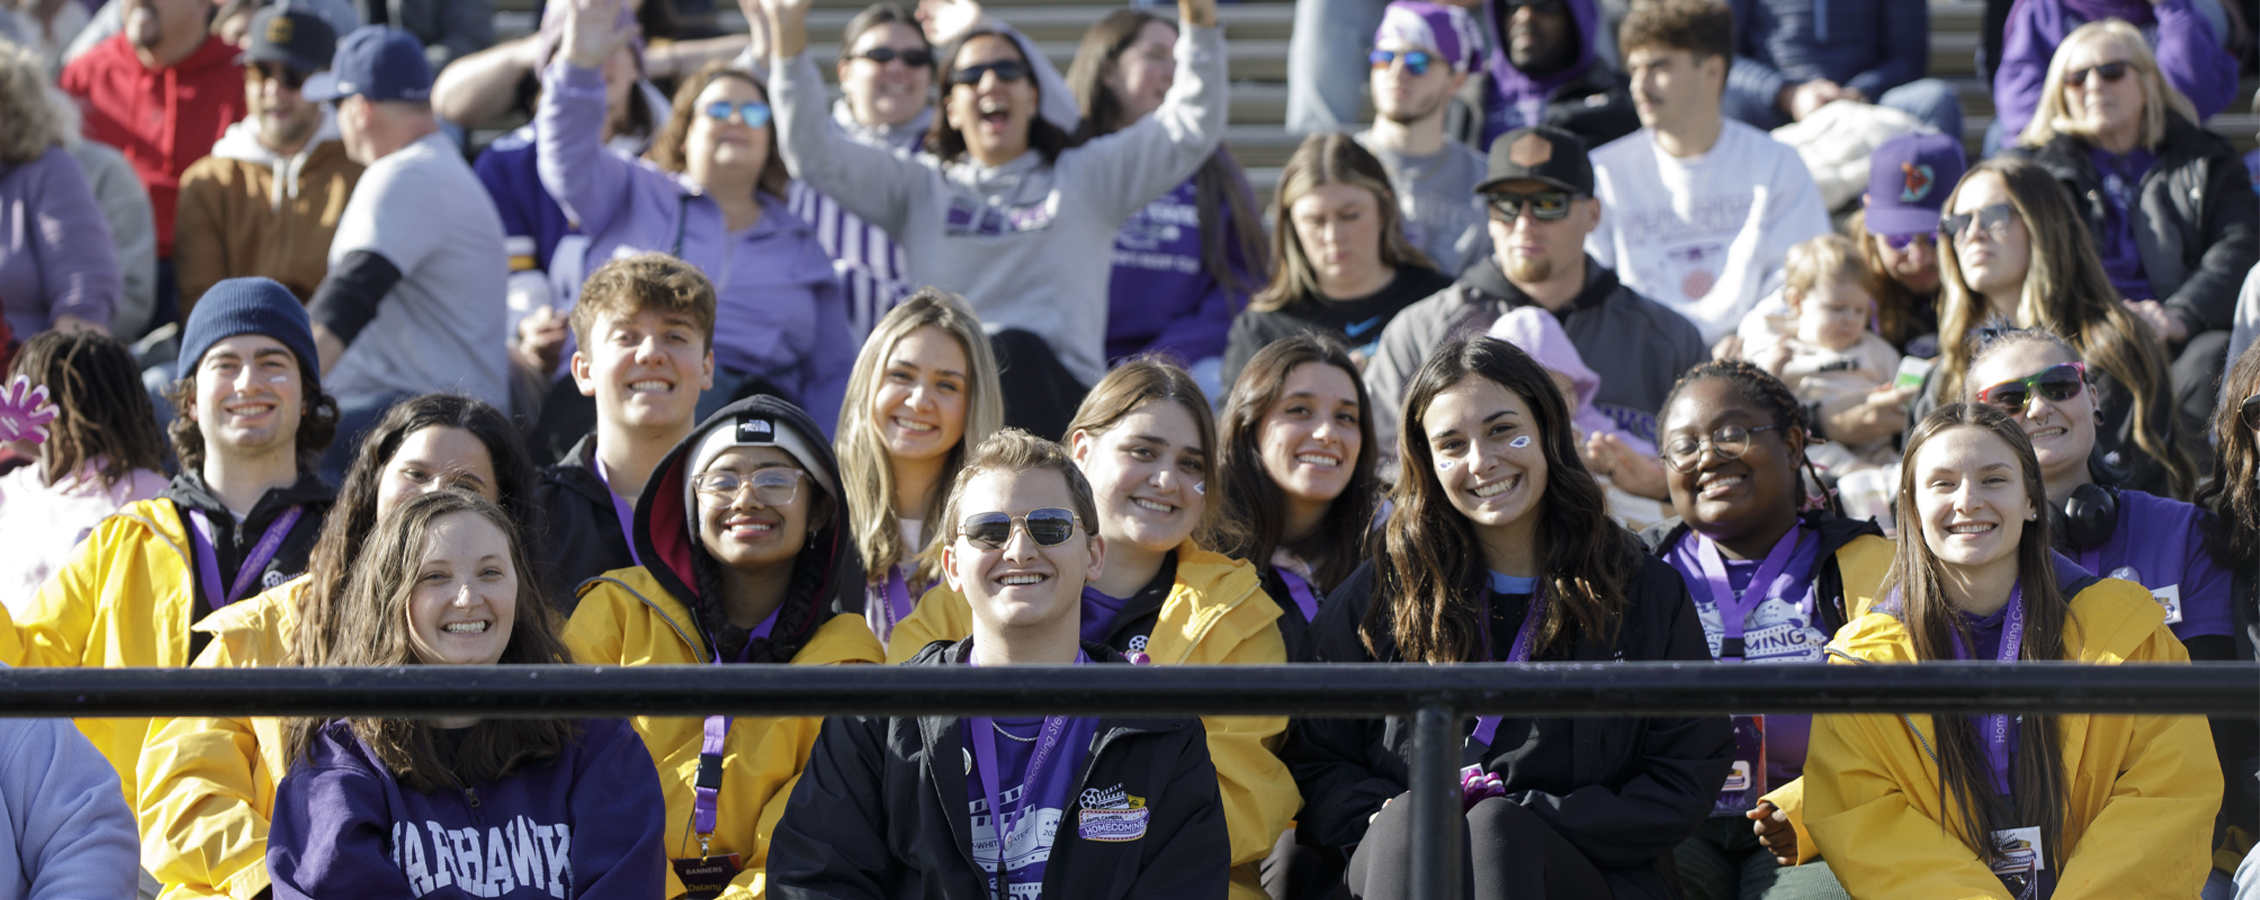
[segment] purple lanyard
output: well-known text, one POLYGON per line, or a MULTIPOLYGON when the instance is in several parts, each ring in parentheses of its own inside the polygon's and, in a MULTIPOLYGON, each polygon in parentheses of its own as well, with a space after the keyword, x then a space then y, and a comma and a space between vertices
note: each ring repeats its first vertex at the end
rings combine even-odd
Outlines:
POLYGON ((901 565, 891 566, 884 588, 884 601, 878 607, 883 629, 888 637, 899 623, 911 615, 915 609, 901 565))
POLYGON ((272 522, 249 554, 241 561, 235 580, 222 584, 211 522, 204 510, 190 509, 188 513, 193 525, 192 534, 196 547, 200 588, 211 608, 216 611, 241 599, 252 585, 260 581, 258 574, 275 556, 302 512, 300 507, 294 506, 287 509, 272 522))
POLYGON ((1741 662, 1744 658, 1743 638, 1748 616, 1772 596, 1771 588, 1793 557, 1802 532, 1801 528, 1793 527, 1777 541, 1760 564, 1744 591, 1738 595, 1733 589, 1716 542, 1696 531, 1696 557, 1711 599, 1718 609, 1722 629, 1719 662, 1741 662))
POLYGON ((633 505, 611 489, 608 469, 600 457, 595 458, 596 473, 604 484, 618 518, 622 535, 633 562, 637 567, 642 565, 635 538, 633 505))
MULTIPOLYGON (((2009 714, 1997 713, 1980 717, 1973 716, 1986 743, 1986 752, 1997 792, 2003 795, 2010 794, 2009 763, 2009 714)), ((2020 582, 2014 587, 2008 604, 1997 661, 2004 663, 2016 662, 2019 658, 2025 618, 2020 582)), ((1962 639, 1960 631, 1957 627, 1952 633, 1957 659, 1969 660, 1970 654, 1962 639)))
MULTIPOLYGON (((1069 715, 1046 716, 1021 781, 1022 793, 1019 806, 1009 819, 1004 815, 999 787, 1000 769, 997 756, 994 719, 989 716, 969 717, 966 727, 972 731, 974 754, 997 845, 996 891, 1000 898, 1010 896, 1007 866, 1009 838, 1018 825, 1028 820, 1036 800, 1030 793, 1040 782, 1043 768, 1053 755, 1067 727, 1069 715)), ((1081 665, 1089 662, 1087 655, 1079 649, 1074 664, 1081 665)))
POLYGON ((1318 611, 1318 601, 1309 582, 1284 566, 1274 566, 1274 570, 1278 575, 1303 615, 1306 622, 1314 622, 1318 611))
MULTIPOLYGON (((1545 612, 1546 596, 1542 578, 1536 590, 1505 662, 1522 663, 1530 660, 1536 627, 1545 612)), ((1478 716, 1473 737, 1485 746, 1490 745, 1502 720, 1501 716, 1478 716)), ((1481 630, 1484 652, 1487 662, 1491 656, 1490 605, 1492 593, 1487 586, 1483 595, 1482 626, 1481 630)))
MULTIPOLYGON (((694 782, 694 830, 701 840, 701 857, 707 856, 707 841, 713 832, 716 824, 719 790, 721 786, 726 738, 732 721, 731 717, 716 715, 705 718, 699 764, 694 782)), ((781 605, 753 629, 749 635, 746 649, 741 652, 736 662, 744 662, 750 652, 752 638, 769 636, 782 609, 781 605)), ((715 665, 723 665, 719 645, 711 634, 707 636, 715 665)))

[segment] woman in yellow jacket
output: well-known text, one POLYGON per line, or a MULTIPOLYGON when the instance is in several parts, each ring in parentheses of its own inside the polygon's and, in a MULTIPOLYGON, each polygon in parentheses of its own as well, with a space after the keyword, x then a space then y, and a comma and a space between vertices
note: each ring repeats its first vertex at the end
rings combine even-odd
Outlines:
MULTIPOLYGON (((504 414, 482 401, 454 394, 429 394, 397 403, 366 437, 313 550, 307 574, 205 617, 192 628, 210 641, 192 664, 201 668, 296 666, 301 624, 326 629, 331 598, 342 591, 362 542, 382 515, 421 493, 443 489, 469 490, 497 503, 519 523, 522 538, 532 532, 534 470, 517 432, 504 414)), ((138 763, 137 813, 144 865, 164 886, 167 899, 225 897, 249 900, 269 888, 265 851, 275 787, 287 769, 281 719, 184 717, 152 720, 138 763)))
MULTIPOLYGON (((1277 622, 1282 610, 1263 590, 1255 566, 1202 549, 1195 535, 1209 522, 1206 486, 1216 482, 1215 427, 1202 392, 1183 368, 1149 358, 1136 358, 1114 369, 1086 396, 1069 428, 1069 452, 1094 488, 1107 557, 1102 577, 1083 591, 1083 640, 1112 647, 1136 662, 1172 665, 1277 664, 1286 662, 1286 646, 1277 622)), ((1263 899, 1256 871, 1302 804, 1291 775, 1275 755, 1288 721, 1283 717, 1210 717, 1203 717, 1232 844, 1233 896, 1245 900, 1263 899)), ((972 632, 966 599, 940 584, 921 599, 912 615, 898 624, 887 655, 891 663, 906 661, 933 641, 958 641, 972 632)))
MULTIPOLYGON (((1832 715, 1815 718, 1805 777, 1804 822, 1844 888, 1856 898, 2111 898, 2196 896, 2210 869, 2211 831, 2223 784, 2205 718, 2193 716, 2003 716, 1832 715)), ((2184 663, 2188 656, 2163 622, 2163 610, 2137 584, 2094 577, 2048 548, 2049 506, 2030 440, 2013 419, 1991 407, 1957 403, 1932 412, 1910 434, 1898 503, 1903 532, 1884 600, 1836 637, 1831 654, 1851 662, 1895 663, 1953 659, 2184 663)))
MULTIPOLYGON (((836 459, 817 425, 800 409, 776 397, 758 396, 729 405, 700 425, 658 465, 637 504, 632 539, 645 566, 609 572, 584 584, 564 638, 579 663, 607 665, 794 664, 879 663, 885 652, 854 609, 865 589, 836 459)), ((770 838, 820 730, 821 718, 646 718, 632 720, 657 767, 667 803, 668 897, 761 897, 770 838)))

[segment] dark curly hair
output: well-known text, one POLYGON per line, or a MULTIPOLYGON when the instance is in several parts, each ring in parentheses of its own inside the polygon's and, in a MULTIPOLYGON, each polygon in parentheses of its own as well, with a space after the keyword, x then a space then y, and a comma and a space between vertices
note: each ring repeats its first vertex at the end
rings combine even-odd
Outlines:
MULTIPOLYGON (((307 360, 298 360, 305 402, 295 437, 296 464, 301 472, 312 472, 335 437, 341 413, 336 400, 322 391, 319 370, 307 360)), ((196 405, 196 381, 194 369, 190 367, 165 391, 165 399, 174 406, 175 416, 166 430, 176 457, 183 470, 200 469, 205 455, 205 441, 194 415, 196 405)))
POLYGON ((49 484, 75 476, 88 461, 97 461, 98 478, 105 488, 112 487, 138 470, 160 470, 166 447, 133 356, 123 344, 98 332, 49 330, 24 343, 11 363, 10 372, 46 387, 59 415, 48 427, 49 436, 42 449, 46 457, 45 478, 49 484))

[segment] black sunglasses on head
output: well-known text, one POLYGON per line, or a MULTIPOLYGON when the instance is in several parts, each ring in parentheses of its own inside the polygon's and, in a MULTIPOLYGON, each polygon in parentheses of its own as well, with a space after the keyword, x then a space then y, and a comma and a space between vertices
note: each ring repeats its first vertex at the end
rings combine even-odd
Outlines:
POLYGON ((934 63, 934 56, 928 49, 912 48, 899 51, 891 47, 881 46, 869 49, 853 55, 853 57, 869 60, 880 66, 899 59, 907 66, 914 68, 930 68, 934 63))
POLYGON ((1029 72, 1027 64, 1014 60, 1005 60, 986 64, 966 66, 955 69, 951 75, 951 84, 972 86, 978 84, 986 73, 993 72, 1000 81, 1007 82, 1019 81, 1028 77, 1029 72))

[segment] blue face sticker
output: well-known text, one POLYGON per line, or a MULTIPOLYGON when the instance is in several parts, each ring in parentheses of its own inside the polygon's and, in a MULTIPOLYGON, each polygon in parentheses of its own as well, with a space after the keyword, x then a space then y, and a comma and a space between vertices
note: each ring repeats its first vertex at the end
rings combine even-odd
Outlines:
POLYGON ((1532 438, 1528 434, 1519 436, 1510 441, 1508 445, 1510 448, 1519 449, 1524 448, 1530 445, 1532 438))

